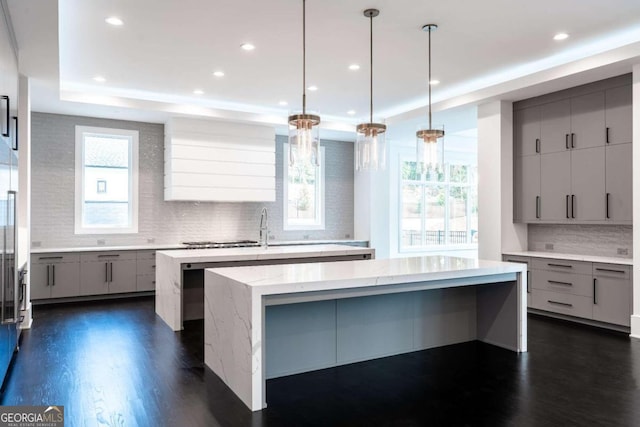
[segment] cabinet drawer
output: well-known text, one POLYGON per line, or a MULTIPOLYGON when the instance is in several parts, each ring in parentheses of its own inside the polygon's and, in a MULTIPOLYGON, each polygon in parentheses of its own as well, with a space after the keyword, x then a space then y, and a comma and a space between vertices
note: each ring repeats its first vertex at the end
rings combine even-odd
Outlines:
POLYGON ((579 261, 566 260, 539 258, 532 258, 532 268, 539 270, 557 271, 575 274, 592 275, 592 263, 579 261))
POLYGON ((503 255, 503 261, 509 262, 520 263, 529 264, 530 262, 530 257, 511 255, 503 255))
POLYGON ((140 250, 142 251, 137 251, 136 256, 138 260, 143 260, 151 259, 155 260, 155 256, 156 252, 155 250, 140 250))
POLYGON ((611 264, 593 263, 593 276, 598 277, 607 277, 625 280, 629 280, 631 276, 631 266, 623 265, 611 264))
POLYGON ((155 277, 156 263, 155 258, 151 259, 137 259, 137 275, 150 275, 155 277))
POLYGON ((34 263, 46 264, 61 263, 79 262, 80 258, 78 253, 49 253, 45 254, 31 254, 31 262, 34 263))
POLYGON ((566 294, 581 295, 587 297, 593 297, 593 285, 591 276, 554 271, 537 270, 532 274, 533 288, 543 290, 551 291, 566 294))
POLYGON ((141 291, 151 291, 155 290, 155 275, 138 275, 136 281, 136 291, 140 292, 141 291))
POLYGON ((84 253, 80 254, 80 258, 81 262, 113 261, 118 260, 136 260, 136 251, 105 251, 103 252, 98 252, 84 253))
POLYGON ((591 319, 593 316, 593 303, 592 298, 579 295, 573 295, 536 289, 532 296, 532 307, 538 309, 578 317, 591 319))

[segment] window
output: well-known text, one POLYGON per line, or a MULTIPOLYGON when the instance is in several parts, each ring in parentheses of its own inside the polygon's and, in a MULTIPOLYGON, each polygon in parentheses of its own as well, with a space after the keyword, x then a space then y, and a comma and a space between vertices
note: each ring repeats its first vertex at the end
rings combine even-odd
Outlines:
POLYGON ((138 191, 137 187, 138 165, 138 131, 76 126, 76 173, 75 234, 84 234, 136 233, 138 224, 137 211, 138 191))
POLYGON ((324 219, 324 147, 320 147, 320 166, 316 167, 309 165, 298 165, 290 166, 287 154, 289 149, 288 144, 284 144, 284 172, 283 176, 284 202, 284 222, 283 229, 288 230, 309 230, 325 228, 324 219))
POLYGON ((477 245, 477 227, 478 223, 476 167, 468 165, 448 164, 441 170, 429 169, 421 174, 415 161, 401 160, 400 242, 400 251, 448 247, 468 247, 477 245))

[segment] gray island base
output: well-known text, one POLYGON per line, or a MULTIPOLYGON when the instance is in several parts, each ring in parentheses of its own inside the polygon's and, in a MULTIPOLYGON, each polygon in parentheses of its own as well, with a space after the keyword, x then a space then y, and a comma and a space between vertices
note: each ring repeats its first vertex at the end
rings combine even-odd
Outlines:
POLYGON ((266 379, 467 341, 478 340, 518 352, 527 352, 526 293, 526 271, 524 265, 442 256, 424 257, 209 269, 205 270, 205 364, 254 412, 267 406, 266 379))

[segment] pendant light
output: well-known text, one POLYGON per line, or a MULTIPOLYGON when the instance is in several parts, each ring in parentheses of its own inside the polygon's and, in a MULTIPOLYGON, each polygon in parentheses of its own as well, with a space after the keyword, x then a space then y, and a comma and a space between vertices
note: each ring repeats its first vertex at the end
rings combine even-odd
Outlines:
POLYGON ((437 149, 437 141, 444 136, 444 129, 433 129, 432 123, 431 88, 431 33, 439 27, 435 24, 426 24, 421 29, 428 32, 428 78, 427 82, 428 88, 428 128, 416 131, 417 143, 417 163, 422 165, 423 171, 430 168, 437 169, 438 160, 437 149))
POLYGON ((288 118, 289 128, 289 153, 290 165, 299 164, 297 165, 309 164, 315 166, 319 166, 319 125, 321 120, 319 115, 307 113, 306 106, 306 1, 303 0, 303 62, 303 80, 302 112, 290 115, 288 118))
POLYGON ((364 16, 369 18, 370 24, 370 119, 368 123, 359 124, 356 129, 357 133, 355 155, 355 164, 356 170, 361 170, 372 169, 370 170, 384 169, 386 161, 385 144, 385 137, 386 125, 373 122, 373 23, 373 18, 379 15, 379 10, 375 9, 368 9, 364 11, 364 16))

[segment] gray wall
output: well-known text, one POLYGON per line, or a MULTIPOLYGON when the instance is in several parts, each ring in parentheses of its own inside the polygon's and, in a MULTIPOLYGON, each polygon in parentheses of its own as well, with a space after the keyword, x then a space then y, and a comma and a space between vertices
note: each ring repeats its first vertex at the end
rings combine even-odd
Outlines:
POLYGON ((528 224, 528 250, 586 255, 609 256, 613 257, 632 258, 632 225, 578 225, 572 224, 558 225, 528 224), (546 244, 554 244, 553 250, 544 249, 546 244), (618 248, 627 250, 627 254, 618 254, 618 248))
POLYGON ((264 205, 268 208, 270 232, 274 240, 333 239, 353 238, 353 144, 349 142, 321 141, 325 148, 326 204, 325 230, 302 231, 283 231, 283 166, 283 144, 287 138, 278 136, 276 142, 276 203, 164 202, 163 194, 164 125, 156 124, 40 113, 32 113, 32 247, 50 248, 96 246, 101 238, 107 246, 134 245, 151 243, 172 244, 188 240, 203 240, 258 239, 260 211, 264 205), (139 130, 139 233, 125 235, 74 235, 75 129, 77 125, 139 130))

